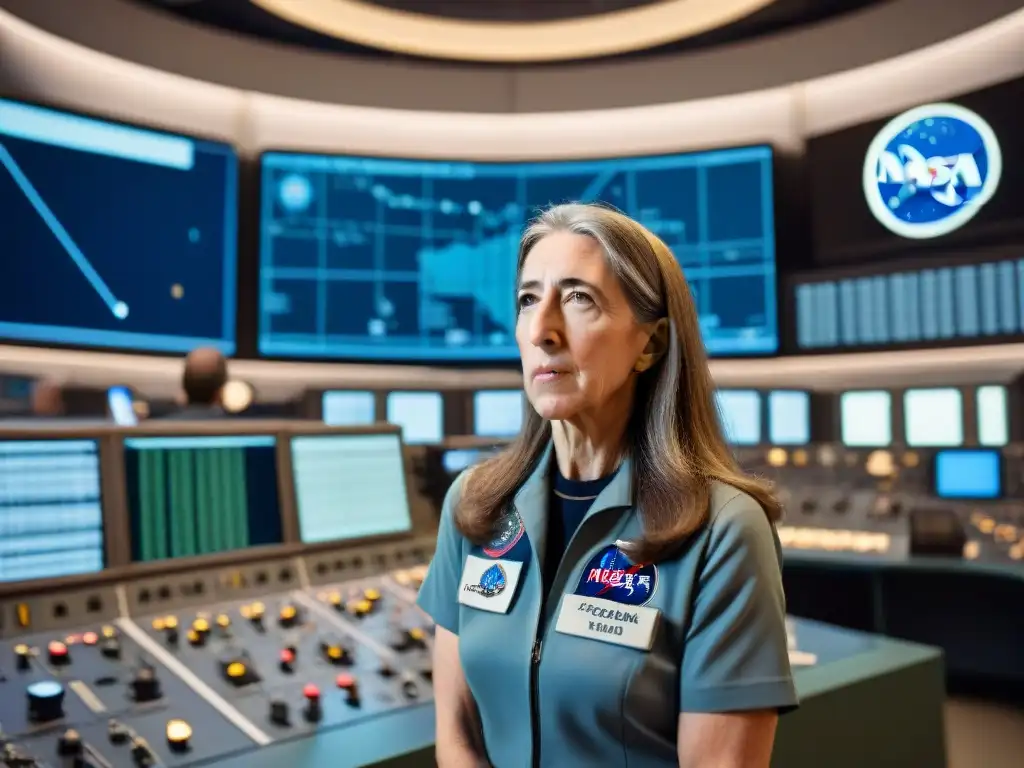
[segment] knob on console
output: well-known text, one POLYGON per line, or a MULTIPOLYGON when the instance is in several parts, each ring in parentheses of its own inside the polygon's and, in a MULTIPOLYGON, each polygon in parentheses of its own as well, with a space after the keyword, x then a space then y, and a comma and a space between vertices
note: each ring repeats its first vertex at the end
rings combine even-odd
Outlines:
POLYGON ((134 701, 138 703, 144 703, 158 700, 162 695, 161 686, 154 667, 147 664, 143 664, 138 667, 130 684, 134 701))
POLYGON ((274 724, 283 727, 288 727, 290 724, 290 714, 288 702, 281 700, 272 700, 270 704, 270 721, 274 724))
POLYGON ((29 670, 31 664, 32 650, 27 644, 21 643, 14 647, 16 666, 17 671, 25 671, 29 670))
POLYGON ((320 721, 323 715, 319 688, 312 684, 307 684, 303 690, 303 694, 306 700, 306 704, 304 710, 304 716, 306 720, 312 723, 320 721))
POLYGON ((65 695, 65 688, 56 681, 45 680, 30 684, 27 688, 28 708, 29 720, 38 723, 49 722, 63 717, 63 703, 65 695))
POLYGON ((193 729, 185 720, 179 719, 173 719, 167 722, 165 730, 166 740, 171 750, 177 752, 186 752, 189 748, 189 743, 193 733, 193 729))
POLYGON ((64 642, 58 641, 53 641, 48 644, 47 648, 49 661, 52 666, 64 666, 70 663, 70 654, 68 646, 64 642))
POLYGON ((299 621, 299 612, 295 605, 286 604, 281 607, 278 620, 279 624, 282 628, 290 628, 295 626, 299 621))
POLYGON ((57 745, 57 752, 59 757, 69 757, 73 758, 82 756, 84 750, 84 746, 80 734, 75 729, 68 729, 59 737, 57 745))

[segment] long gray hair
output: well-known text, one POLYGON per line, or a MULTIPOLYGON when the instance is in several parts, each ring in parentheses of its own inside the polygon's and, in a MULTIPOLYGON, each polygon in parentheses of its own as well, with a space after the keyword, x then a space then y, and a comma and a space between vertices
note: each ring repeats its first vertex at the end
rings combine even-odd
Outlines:
MULTIPOLYGON (((758 501, 772 521, 781 517, 781 506, 765 484, 741 472, 720 428, 711 376, 695 304, 680 265, 666 244, 655 234, 622 213, 600 205, 572 203, 553 206, 540 213, 525 229, 519 246, 517 279, 532 248, 549 233, 570 232, 595 239, 600 245, 610 268, 619 280, 637 321, 646 324, 667 317, 669 326, 668 350, 650 369, 639 375, 625 446, 633 460, 634 505, 642 520, 642 538, 631 543, 629 554, 637 562, 657 562, 673 553, 691 534, 707 522, 713 480, 741 489, 758 501)), ((467 478, 455 514, 456 527, 471 541, 482 545, 492 538, 496 525, 534 469, 551 436, 551 425, 528 406, 520 434, 504 451, 475 468, 467 478)))

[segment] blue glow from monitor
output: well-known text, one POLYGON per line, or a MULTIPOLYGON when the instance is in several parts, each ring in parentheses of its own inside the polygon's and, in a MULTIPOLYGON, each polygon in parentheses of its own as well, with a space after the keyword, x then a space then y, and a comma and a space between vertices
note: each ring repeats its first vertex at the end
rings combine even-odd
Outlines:
POLYGON ((537 209, 557 201, 606 202, 643 222, 669 245, 685 270, 699 310, 706 346, 711 355, 773 354, 778 348, 773 187, 771 147, 761 146, 676 155, 559 162, 479 163, 271 153, 262 156, 259 351, 264 356, 410 361, 509 361, 519 359, 514 337, 516 256, 520 232, 537 209))
POLYGON ((935 455, 934 476, 935 496, 947 499, 995 499, 1002 495, 1002 463, 1000 454, 997 450, 971 449, 961 450, 941 450, 935 455))
POLYGON ((524 393, 520 390, 486 390, 474 392, 474 435, 482 437, 509 438, 518 434, 522 426, 524 402, 524 393))
POLYGON ((889 392, 878 390, 850 391, 842 394, 840 400, 840 429, 842 443, 848 447, 884 447, 892 444, 892 407, 891 396, 889 392))
POLYGON ((235 352, 237 201, 237 156, 229 145, 143 129, 0 98, 0 240, 4 245, 4 276, 0 283, 0 337, 18 341, 184 353, 198 346, 213 346, 228 354, 235 352))
POLYGON ((408 444, 427 444, 440 442, 443 437, 443 398, 439 392, 403 392, 397 391, 389 393, 387 400, 387 422, 401 427, 403 441, 408 444))
POLYGON ((376 420, 376 397, 373 392, 365 391, 328 391, 323 393, 322 400, 322 418, 326 424, 334 426, 359 426, 373 424, 376 420))
POLYGON ((716 398, 726 439, 733 445, 746 446, 758 445, 762 438, 761 397, 757 391, 749 390, 716 390, 716 398))
POLYGON ((800 391, 780 391, 771 391, 768 396, 768 412, 769 442, 775 445, 807 445, 811 439, 810 414, 810 396, 808 392, 800 391))

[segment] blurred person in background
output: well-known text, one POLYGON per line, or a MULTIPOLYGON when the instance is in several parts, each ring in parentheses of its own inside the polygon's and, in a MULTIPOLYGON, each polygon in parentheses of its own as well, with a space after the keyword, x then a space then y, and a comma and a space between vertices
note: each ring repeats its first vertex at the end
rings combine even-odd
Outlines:
POLYGON ((185 361, 182 385, 185 397, 185 405, 176 412, 163 417, 167 419, 188 420, 206 420, 228 418, 222 403, 223 390, 228 381, 227 360, 221 352, 212 348, 199 348, 189 353, 185 361))

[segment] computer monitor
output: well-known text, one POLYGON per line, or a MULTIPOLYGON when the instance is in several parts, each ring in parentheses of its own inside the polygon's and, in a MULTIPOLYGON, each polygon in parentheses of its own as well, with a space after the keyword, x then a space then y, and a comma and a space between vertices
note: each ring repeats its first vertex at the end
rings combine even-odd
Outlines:
POLYGON ((513 437, 519 433, 523 424, 525 394, 522 390, 482 390, 474 393, 473 404, 474 435, 481 437, 506 438, 513 437))
POLYGON ((183 353, 199 346, 213 346, 229 354, 235 352, 237 189, 238 164, 235 151, 226 144, 141 128, 0 98, 0 231, 4 268, 0 289, 0 337, 16 341, 183 353))
POLYGON ((954 447, 962 445, 964 441, 963 400, 960 390, 951 388, 908 389, 904 394, 904 419, 906 444, 910 447, 954 447))
POLYGON ((115 423, 122 426, 135 426, 138 422, 138 418, 135 412, 133 402, 133 396, 130 389, 124 386, 115 386, 108 389, 107 397, 109 414, 115 423))
POLYGON ((885 447, 892 443, 892 411, 891 396, 889 392, 877 390, 843 392, 840 399, 840 427, 841 441, 845 446, 854 448, 885 447))
POLYGON ((444 435, 443 406, 443 397, 439 392, 395 391, 388 394, 386 404, 386 421, 402 428, 402 440, 409 445, 439 443, 444 435))
POLYGON ((57 577, 98 572, 104 568, 105 558, 102 488, 98 440, 92 439, 5 439, 0 439, 0 581, 6 582, 57 577))
POLYGON ((949 449, 937 451, 934 460, 934 492, 937 497, 945 499, 998 499, 1002 494, 1002 458, 999 450, 985 449, 949 449))
POLYGON ((373 424, 376 420, 376 394, 369 391, 358 391, 338 390, 324 392, 322 396, 322 418, 325 423, 332 426, 361 426, 373 424))
POLYGON ((788 390, 775 390, 768 393, 768 414, 769 442, 775 445, 784 446, 793 445, 807 445, 811 440, 810 394, 804 391, 788 390))
POLYGON ((749 446, 758 445, 762 438, 762 414, 760 393, 755 390, 720 390, 716 390, 716 399, 725 436, 730 443, 740 446, 749 446))
POLYGON ((271 435, 219 435, 127 437, 123 440, 132 561, 143 562, 216 553, 283 542, 275 437, 271 435))
POLYGON ((1009 420, 1007 390, 1004 386, 992 385, 980 386, 976 391, 976 404, 978 443, 983 446, 992 447, 1005 446, 1009 441, 1009 420))
POLYGON ((395 433, 382 434, 326 434, 295 436, 291 437, 291 452, 300 540, 307 544, 345 540, 410 531, 412 526, 400 437, 395 433))
POLYGON ((700 308, 705 344, 712 355, 759 355, 778 351, 772 148, 765 145, 669 155, 547 162, 463 162, 270 152, 261 157, 260 274, 258 347, 261 355, 412 362, 518 361, 519 355, 514 338, 516 255, 520 233, 537 209, 558 201, 604 202, 633 216, 662 237, 685 268, 700 308))

